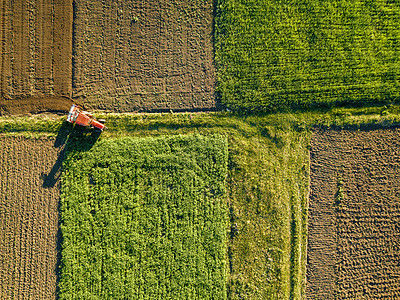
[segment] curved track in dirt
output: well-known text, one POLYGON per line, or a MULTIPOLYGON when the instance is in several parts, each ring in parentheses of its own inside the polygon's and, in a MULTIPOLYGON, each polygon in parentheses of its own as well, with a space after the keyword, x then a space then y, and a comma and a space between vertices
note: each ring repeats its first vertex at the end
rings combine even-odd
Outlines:
POLYGON ((9 100, 0 99, 0 116, 5 115, 35 114, 43 112, 68 112, 69 108, 70 108, 73 101, 66 97, 46 96, 41 97, 31 97, 19 99, 15 99, 9 100))

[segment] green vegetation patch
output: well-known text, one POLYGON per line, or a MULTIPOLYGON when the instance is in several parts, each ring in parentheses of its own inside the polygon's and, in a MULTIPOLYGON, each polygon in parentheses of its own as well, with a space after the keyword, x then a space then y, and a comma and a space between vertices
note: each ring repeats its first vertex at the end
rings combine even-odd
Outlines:
POLYGON ((273 0, 219 0, 216 9, 217 13, 215 30, 216 56, 218 75, 218 87, 223 103, 232 108, 258 109, 267 110, 289 107, 304 107, 350 103, 360 104, 398 101, 400 97, 400 59, 400 5, 395 1, 333 0, 329 1, 311 0, 278 1, 273 0))
MULTIPOLYGON (((129 134, 136 137, 184 134, 199 134, 203 135, 216 134, 226 136, 228 140, 228 164, 227 195, 229 203, 229 212, 230 230, 227 242, 229 262, 227 292, 227 299, 304 299, 306 250, 306 231, 308 180, 308 148, 310 133, 310 123, 316 122, 319 114, 313 115, 307 112, 303 114, 243 115, 228 113, 191 114, 123 115, 108 115, 108 129, 103 137, 117 137, 129 134)), ((322 122, 327 123, 333 121, 330 117, 322 122)))
POLYGON ((62 223, 61 227, 63 239, 60 299, 225 299, 227 279, 227 235, 228 225, 225 183, 227 172, 228 147, 226 138, 216 135, 203 136, 198 134, 151 138, 123 138, 99 141, 90 150, 80 138, 69 142, 69 151, 65 160, 62 181, 62 223))

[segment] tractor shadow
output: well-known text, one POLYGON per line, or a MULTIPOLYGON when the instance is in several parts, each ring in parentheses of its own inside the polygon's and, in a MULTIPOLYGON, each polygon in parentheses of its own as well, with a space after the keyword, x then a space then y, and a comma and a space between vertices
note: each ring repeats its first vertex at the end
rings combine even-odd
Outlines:
POLYGON ((59 181, 61 176, 62 170, 62 165, 66 155, 67 151, 74 149, 78 149, 81 151, 86 151, 90 150, 97 141, 101 135, 101 131, 97 131, 90 128, 84 127, 78 125, 74 125, 68 122, 64 121, 59 130, 56 139, 54 143, 54 147, 59 150, 57 158, 52 168, 48 174, 42 173, 41 177, 43 180, 43 188, 51 188, 55 186, 59 181))

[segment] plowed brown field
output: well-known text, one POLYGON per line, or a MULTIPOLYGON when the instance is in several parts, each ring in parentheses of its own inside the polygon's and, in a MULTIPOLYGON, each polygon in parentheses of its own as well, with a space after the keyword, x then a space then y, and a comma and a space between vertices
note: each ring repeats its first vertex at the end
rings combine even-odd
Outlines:
POLYGON ((10 137, 0 136, 0 274, 0 299, 55 299, 58 267, 58 237, 60 184, 58 178, 61 162, 58 150, 53 147, 54 139, 32 139, 21 137, 10 137))
POLYGON ((309 215, 309 230, 307 280, 307 299, 400 299, 400 128, 353 131, 349 130, 323 130, 315 132, 312 140, 311 159, 311 185, 309 215))
POLYGON ((65 97, 70 97, 72 89, 72 21, 73 13, 72 0, 37 0, 33 1, 19 0, 2 0, 0 4, 0 115, 15 112, 14 101, 20 103, 18 113, 37 112, 37 100, 47 104, 49 110, 57 110, 47 96, 51 96, 59 101, 65 101, 65 97))
POLYGON ((169 109, 180 110, 202 110, 215 108, 215 84, 216 78, 213 57, 212 31, 213 25, 213 0, 126 0, 122 1, 76 0, 74 4, 74 52, 73 97, 90 108, 104 109, 121 112, 142 111, 153 111, 169 109))

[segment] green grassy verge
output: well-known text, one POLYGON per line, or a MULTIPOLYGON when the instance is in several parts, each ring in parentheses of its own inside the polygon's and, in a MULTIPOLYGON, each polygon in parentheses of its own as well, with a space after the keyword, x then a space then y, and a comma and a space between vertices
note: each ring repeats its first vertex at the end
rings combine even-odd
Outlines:
POLYGON ((88 151, 80 142, 71 141, 63 169, 61 206, 63 245, 60 290, 60 299, 226 299, 226 261, 227 213, 225 187, 227 168, 227 139, 215 136, 186 135, 169 137, 136 139, 124 138, 99 142, 88 151))
POLYGON ((360 104, 398 101, 400 97, 399 81, 400 65, 398 58, 400 54, 400 6, 393 1, 334 0, 330 1, 310 0, 281 1, 269 0, 218 0, 216 11, 215 40, 215 56, 218 73, 218 88, 223 103, 234 109, 243 108, 253 110, 272 110, 277 108, 323 106, 347 103, 360 104))

